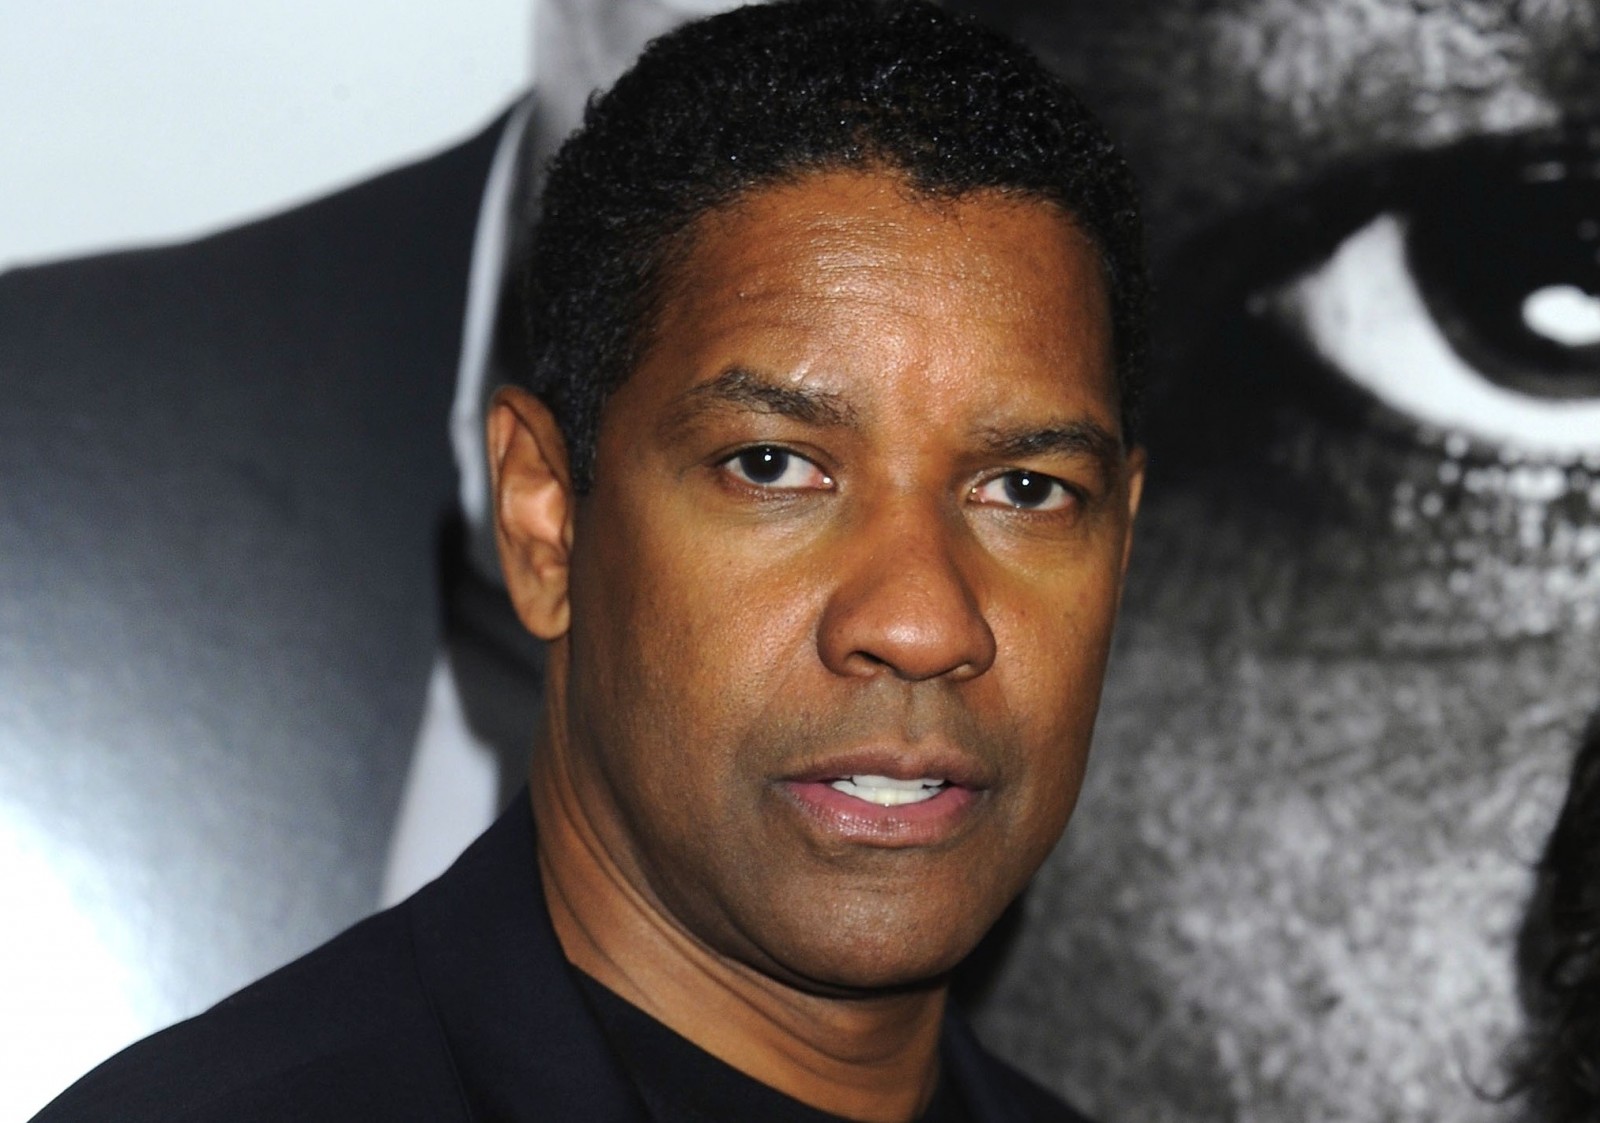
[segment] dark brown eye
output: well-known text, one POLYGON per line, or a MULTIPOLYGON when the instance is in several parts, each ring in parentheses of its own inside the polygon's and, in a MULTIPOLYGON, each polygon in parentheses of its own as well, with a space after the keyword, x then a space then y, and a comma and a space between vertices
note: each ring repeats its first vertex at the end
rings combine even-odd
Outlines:
POLYGON ((752 483, 768 485, 775 483, 782 478, 790 466, 791 454, 784 450, 769 445, 742 451, 736 458, 741 474, 752 483))
POLYGON ((1030 508, 1041 506, 1051 498, 1056 483, 1052 478, 1028 472, 1013 472, 1002 477, 1005 494, 1016 506, 1030 508))
POLYGON ((973 489, 973 497, 983 503, 1033 511, 1057 509, 1065 505, 1072 495, 1060 480, 1052 476, 1027 470, 1014 470, 1002 474, 973 489))
POLYGON ((737 452, 721 463, 721 467, 744 483, 757 487, 777 491, 826 489, 832 486, 831 478, 806 457, 779 446, 757 445, 737 452))

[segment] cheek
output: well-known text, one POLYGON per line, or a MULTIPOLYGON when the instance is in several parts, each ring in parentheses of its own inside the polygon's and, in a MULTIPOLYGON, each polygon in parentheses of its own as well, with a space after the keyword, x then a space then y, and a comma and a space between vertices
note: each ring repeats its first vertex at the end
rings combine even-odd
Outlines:
POLYGON ((1109 566, 1084 567, 1057 570, 1042 579, 1036 576, 1018 579, 1010 591, 1001 590, 988 609, 1011 707, 1026 720, 1031 714, 1064 736, 1092 725, 1115 622, 1119 581, 1109 566))
POLYGON ((1028 806, 1021 820, 1036 826, 1036 833, 1051 845, 1073 809, 1084 776, 1114 624, 1117 579, 1099 569, 1056 573, 1043 589, 1032 580, 1022 585, 1028 596, 998 597, 990 615, 999 646, 997 685, 1004 691, 1006 709, 1025 749, 1025 762, 1030 774, 1021 794, 1028 806))
POLYGON ((747 557, 697 531, 693 518, 681 513, 657 519, 613 518, 613 531, 582 560, 586 580, 574 579, 574 618, 595 621, 585 645, 575 644, 574 660, 596 686, 586 708, 599 716, 603 746, 626 745, 631 768, 655 783, 693 784, 731 768, 750 731, 762 724, 762 714, 787 695, 786 685, 815 658, 811 649, 813 603, 801 572, 769 552, 747 557))

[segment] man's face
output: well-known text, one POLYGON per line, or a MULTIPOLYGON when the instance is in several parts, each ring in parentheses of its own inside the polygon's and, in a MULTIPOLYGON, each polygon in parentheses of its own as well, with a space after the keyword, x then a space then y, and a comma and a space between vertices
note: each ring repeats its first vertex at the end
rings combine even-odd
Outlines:
POLYGON ((1144 177, 1157 242, 1163 337, 1148 425, 1152 482, 1093 776, 1069 843, 1030 898, 1036 916, 990 1009, 986 1029, 1092 1106, 1144 1118, 1481 1120, 1511 1115, 1472 1089, 1497 1086, 1501 1053, 1518 1024, 1513 949, 1521 909, 1578 733, 1600 697, 1600 304, 1597 57, 1600 11, 1593 3, 1155 2, 1036 3, 1021 30, 1108 121, 1144 177))
POLYGON ((572 559, 567 737, 580 800, 626 876, 678 924, 715 949, 783 980, 827 993, 918 982, 946 972, 982 936, 1057 840, 1078 795, 1137 502, 1138 462, 1121 451, 1107 311, 1096 251, 1053 206, 983 195, 931 204, 887 174, 827 173, 756 193, 701 220, 673 279, 647 356, 604 408, 594 488, 578 509, 572 559))

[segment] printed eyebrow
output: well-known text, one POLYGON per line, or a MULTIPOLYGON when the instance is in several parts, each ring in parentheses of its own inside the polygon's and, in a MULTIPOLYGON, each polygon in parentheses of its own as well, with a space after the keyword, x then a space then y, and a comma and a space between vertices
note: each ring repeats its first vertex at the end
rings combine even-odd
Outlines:
POLYGON ((981 436, 984 451, 1001 459, 1018 459, 1043 455, 1086 456, 1096 461, 1108 472, 1120 463, 1124 452, 1121 439, 1094 421, 1071 421, 1039 428, 986 430, 981 436))
POLYGON ((807 425, 822 427, 846 427, 855 424, 856 412, 836 394, 814 388, 779 384, 759 373, 740 367, 732 367, 711 381, 697 385, 680 396, 666 419, 669 426, 679 428, 688 425, 701 413, 721 407, 731 407, 786 417, 807 425))

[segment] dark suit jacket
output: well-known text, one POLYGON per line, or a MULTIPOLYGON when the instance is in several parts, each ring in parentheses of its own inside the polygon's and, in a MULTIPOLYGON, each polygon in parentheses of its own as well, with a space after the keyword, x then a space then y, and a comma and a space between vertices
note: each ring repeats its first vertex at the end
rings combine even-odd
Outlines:
MULTIPOLYGON (((648 1118, 590 1012, 552 931, 537 875, 533 819, 525 792, 446 874, 397 907, 370 918, 323 947, 220 1003, 211 1011, 133 1046, 96 1069, 36 1117, 35 1123, 208 1123, 392 1121, 642 1121, 648 1118)), ((1082 1118, 982 1050, 958 1019, 949 1019, 943 1045, 944 1063, 981 1123, 1051 1120, 1082 1123, 1082 1118)))
POLYGON ((13 271, 0 277, 0 786, 25 835, 76 877, 67 889, 106 932, 130 934, 117 950, 172 1009, 196 1009, 321 941, 372 909, 439 639, 436 534, 456 500, 448 436, 472 235, 499 124, 462 146, 287 213, 191 243, 13 271))

